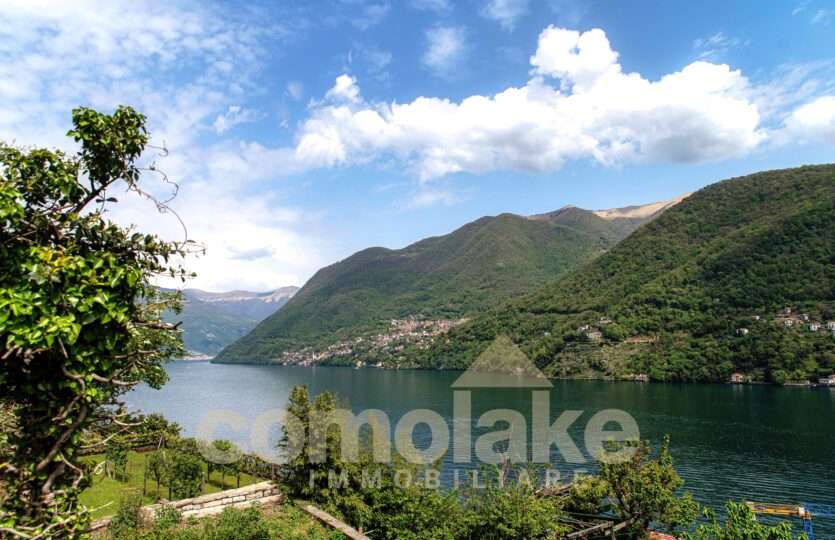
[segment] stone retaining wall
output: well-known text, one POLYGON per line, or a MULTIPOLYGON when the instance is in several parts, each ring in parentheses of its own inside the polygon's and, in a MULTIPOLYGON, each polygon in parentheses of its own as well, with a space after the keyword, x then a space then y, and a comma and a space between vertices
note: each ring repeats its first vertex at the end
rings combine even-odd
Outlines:
MULTIPOLYGON (((198 518, 215 514, 222 512, 224 508, 230 507, 245 508, 256 502, 263 504, 283 502, 284 497, 270 480, 259 483, 243 487, 172 502, 162 502, 142 507, 141 513, 148 521, 153 520, 158 509, 164 505, 178 509, 184 517, 194 517, 198 518)), ((109 526, 111 518, 107 517, 93 522, 90 530, 95 531, 109 526)))

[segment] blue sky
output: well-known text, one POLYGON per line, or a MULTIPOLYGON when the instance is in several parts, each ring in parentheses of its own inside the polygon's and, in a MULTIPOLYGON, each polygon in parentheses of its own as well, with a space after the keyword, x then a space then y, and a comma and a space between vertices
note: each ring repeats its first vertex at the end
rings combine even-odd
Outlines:
MULTIPOLYGON (((107 111, 122 102, 147 113, 154 143, 169 147, 169 157, 146 156, 181 185, 173 207, 187 224, 189 236, 208 245, 207 255, 188 264, 199 276, 191 285, 212 290, 263 289, 304 282, 319 268, 368 246, 401 247, 427 236, 443 234, 483 215, 544 213, 569 203, 592 210, 664 200, 718 180, 759 170, 833 161, 835 122, 835 3, 818 0, 783 2, 583 2, 567 0, 415 0, 400 2, 381 0, 239 3, 0 0, 0 139, 72 149, 64 138, 73 106, 84 105, 107 111)), ((174 239, 183 234, 177 221, 141 200, 122 200, 112 218, 174 239)), ((162 194, 166 185, 149 173, 148 188, 162 194)))

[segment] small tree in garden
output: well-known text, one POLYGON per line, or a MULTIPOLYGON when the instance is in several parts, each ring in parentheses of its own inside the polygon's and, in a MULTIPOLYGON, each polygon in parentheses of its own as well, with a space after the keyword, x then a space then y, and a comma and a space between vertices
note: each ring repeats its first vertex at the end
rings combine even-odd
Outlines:
POLYGON ((109 477, 112 473, 114 477, 116 472, 121 472, 123 483, 126 479, 126 472, 130 447, 127 441, 122 437, 115 437, 107 443, 105 456, 109 477))
POLYGON ((168 465, 166 460, 164 451, 158 450, 150 454, 147 461, 147 473, 156 482, 156 499, 159 499, 160 495, 160 484, 167 481, 168 465))
POLYGON ((201 460, 196 456, 189 454, 174 454, 172 458, 171 471, 169 480, 171 487, 173 497, 179 499, 195 497, 200 495, 201 489, 201 482, 203 471, 201 460))
POLYGON ((160 273, 184 278, 187 274, 172 261, 188 254, 190 242, 172 243, 114 224, 105 218, 117 192, 147 197, 138 161, 148 141, 144 116, 125 106, 108 115, 84 108, 72 111, 74 129, 68 133, 81 147, 76 155, 36 148, 17 148, 0 143, 0 399, 12 410, 13 422, 6 441, 9 457, 0 466, 0 536, 33 539, 79 537, 88 526, 89 517, 78 503, 78 495, 89 481, 88 468, 76 458, 82 446, 81 433, 96 421, 106 420, 119 426, 119 432, 132 427, 118 397, 132 386, 144 382, 157 389, 167 378, 161 363, 185 354, 177 327, 163 322, 160 315, 167 309, 179 310, 180 295, 163 293, 147 284, 160 273))

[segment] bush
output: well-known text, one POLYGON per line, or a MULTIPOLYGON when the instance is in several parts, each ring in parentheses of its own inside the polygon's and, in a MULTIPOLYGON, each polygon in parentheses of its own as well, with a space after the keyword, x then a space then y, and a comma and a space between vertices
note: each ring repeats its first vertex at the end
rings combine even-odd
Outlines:
POLYGON ((157 531, 167 530, 180 524, 182 517, 181 512, 172 506, 162 505, 157 511, 155 515, 155 524, 154 526, 157 531))
POLYGON ((203 537, 207 540, 270 540, 270 534, 268 525, 264 518, 259 505, 256 504, 245 509, 239 509, 231 507, 226 508, 216 519, 206 522, 203 537))
POLYGON ((190 454, 175 454, 173 457, 173 464, 171 470, 171 479, 170 479, 173 496, 178 499, 190 498, 199 496, 201 491, 202 463, 198 457, 190 454))
POLYGON ((142 506, 142 500, 140 494, 133 492, 124 492, 121 497, 118 508, 110 523, 109 530, 112 536, 117 539, 129 538, 136 534, 143 524, 140 510, 142 506))

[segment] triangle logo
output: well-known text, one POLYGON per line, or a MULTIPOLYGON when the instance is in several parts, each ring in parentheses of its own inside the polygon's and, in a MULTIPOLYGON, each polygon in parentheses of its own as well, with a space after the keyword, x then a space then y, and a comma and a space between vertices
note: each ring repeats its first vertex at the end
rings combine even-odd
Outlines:
POLYGON ((499 335, 490 345, 450 387, 457 388, 552 388, 552 384, 547 378, 519 348, 506 335, 499 335))

